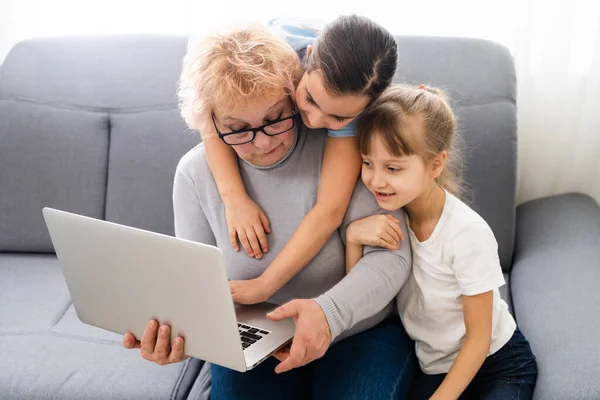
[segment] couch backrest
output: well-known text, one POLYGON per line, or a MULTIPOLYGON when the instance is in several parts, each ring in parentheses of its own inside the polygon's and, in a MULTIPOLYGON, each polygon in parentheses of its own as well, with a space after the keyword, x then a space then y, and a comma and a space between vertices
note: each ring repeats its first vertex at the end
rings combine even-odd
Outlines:
MULTIPOLYGON (((169 234, 173 233, 171 193, 174 171, 180 156, 199 141, 198 136, 187 130, 177 111, 175 92, 186 44, 186 37, 125 37, 104 38, 40 39, 21 42, 9 53, 0 71, 0 251, 53 251, 41 214, 42 207, 49 206, 169 234)), ((498 240, 502 266, 509 269, 513 251, 515 214, 516 138, 515 76, 512 59, 504 47, 483 40, 447 38, 399 37, 399 64, 396 81, 417 84, 430 84, 445 89, 451 97, 460 121, 460 132, 466 144, 466 178, 469 188, 465 198, 490 224, 498 240)))
POLYGON ((179 115, 175 90, 187 41, 187 37, 129 37, 37 39, 21 42, 11 50, 0 70, 0 251, 53 252, 41 212, 44 205, 168 234, 173 234, 173 219, 171 195, 174 172, 179 158, 199 141, 199 136, 188 130, 179 115))

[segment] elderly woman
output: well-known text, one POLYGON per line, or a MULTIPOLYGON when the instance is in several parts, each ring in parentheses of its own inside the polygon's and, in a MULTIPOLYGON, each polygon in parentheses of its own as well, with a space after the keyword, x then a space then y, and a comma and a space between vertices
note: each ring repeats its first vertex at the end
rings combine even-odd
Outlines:
MULTIPOLYGON (((272 232, 269 236, 269 250, 260 261, 231 249, 224 208, 206 160, 205 148, 201 143, 185 155, 177 167, 173 192, 176 236, 217 246, 224 252, 230 280, 246 280, 258 277, 288 241, 305 215, 315 205, 326 139, 325 131, 308 129, 298 117, 291 96, 302 72, 298 56, 286 42, 264 27, 252 26, 208 36, 199 42, 190 42, 182 73, 180 96, 183 114, 191 128, 198 129, 203 122, 200 117, 210 110, 214 127, 224 142, 232 146, 237 155, 243 182, 250 196, 265 212, 271 222, 272 232)), ((270 298, 270 302, 283 305, 268 316, 275 320, 294 317, 296 330, 291 346, 275 354, 280 363, 271 358, 247 373, 240 373, 215 365, 211 366, 212 382, 211 399, 351 399, 405 398, 413 371, 414 351, 393 306, 393 300, 407 278, 411 263, 410 246, 403 243, 398 251, 365 247, 365 257, 345 276, 344 243, 345 229, 352 221, 382 212, 366 188, 360 182, 355 190, 342 226, 308 265, 270 298)), ((169 327, 152 322, 139 342, 129 334, 124 337, 125 348, 141 347, 142 356, 161 365, 182 360, 185 356, 183 339, 179 337, 170 343, 169 327)), ((401 221, 401 229, 406 230, 403 214, 399 213, 394 216, 401 221)))

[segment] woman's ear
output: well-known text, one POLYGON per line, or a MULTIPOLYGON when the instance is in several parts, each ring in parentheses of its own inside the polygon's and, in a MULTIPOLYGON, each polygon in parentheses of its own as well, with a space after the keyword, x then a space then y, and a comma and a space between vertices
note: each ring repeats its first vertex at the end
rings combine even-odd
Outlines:
POLYGON ((445 167, 447 160, 447 153, 446 151, 442 151, 433 158, 431 166, 431 175, 434 179, 439 177, 445 167))
POLYGON ((308 44, 310 45, 307 45, 306 54, 306 58, 304 62, 307 62, 310 57, 310 56, 312 52, 312 45, 308 44))

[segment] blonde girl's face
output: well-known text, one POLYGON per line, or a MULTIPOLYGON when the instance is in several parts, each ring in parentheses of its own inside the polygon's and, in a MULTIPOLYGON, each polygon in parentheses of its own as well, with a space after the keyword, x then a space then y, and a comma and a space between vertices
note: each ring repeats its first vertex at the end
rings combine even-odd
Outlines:
POLYGON ((378 135, 374 135, 370 148, 370 154, 363 154, 361 177, 365 185, 374 196, 382 209, 390 211, 396 210, 407 205, 419 197, 434 181, 428 172, 427 165, 421 156, 413 155, 393 156, 384 146, 378 135))

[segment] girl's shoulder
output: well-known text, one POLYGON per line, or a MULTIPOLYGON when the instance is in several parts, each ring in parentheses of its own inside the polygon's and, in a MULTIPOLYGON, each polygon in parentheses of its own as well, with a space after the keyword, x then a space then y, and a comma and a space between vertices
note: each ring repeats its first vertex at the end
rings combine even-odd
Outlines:
POLYGON ((446 191, 446 199, 444 212, 448 212, 450 217, 456 221, 454 222, 462 222, 466 223, 477 222, 486 222, 476 211, 463 201, 454 195, 446 191))
POLYGON ((462 246, 468 243, 474 244, 479 243, 484 243, 495 247, 497 244, 492 230, 484 218, 473 209, 454 195, 447 193, 447 198, 444 212, 447 213, 446 220, 446 228, 450 228, 446 237, 448 242, 456 246, 462 246))

